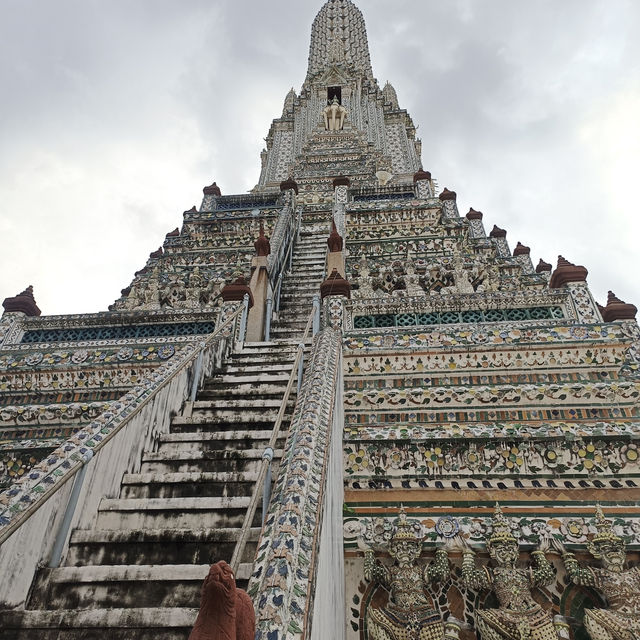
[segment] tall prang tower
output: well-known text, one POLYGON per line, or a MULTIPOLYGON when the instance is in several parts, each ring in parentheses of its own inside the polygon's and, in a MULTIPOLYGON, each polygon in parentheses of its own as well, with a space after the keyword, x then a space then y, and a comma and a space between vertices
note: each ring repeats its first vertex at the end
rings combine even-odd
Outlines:
POLYGON ((640 560, 640 337, 635 308, 610 293, 605 305, 596 303, 587 285, 587 269, 560 256, 555 267, 541 260, 534 268, 527 245, 509 246, 505 229, 485 230, 481 211, 458 212, 456 192, 440 188, 423 165, 415 126, 389 83, 381 89, 372 73, 364 17, 350 0, 327 0, 312 24, 308 71, 300 92, 290 91, 266 138, 258 184, 249 194, 224 195, 214 182, 149 258, 108 311, 94 315, 42 316, 31 287, 5 301, 0 327, 0 624, 3 639, 187 639, 199 612, 201 586, 211 564, 224 559, 255 605, 257 640, 337 638, 344 640, 534 640, 631 640, 640 626, 640 570, 627 568, 640 560))
POLYGON ((388 182, 393 176, 396 182, 410 182, 420 166, 420 143, 416 138, 416 130, 406 110, 400 109, 395 91, 389 83, 382 91, 372 73, 365 23, 361 12, 350 1, 326 3, 313 22, 307 75, 299 95, 292 89, 286 97, 281 118, 274 120, 267 138, 267 148, 262 155, 262 169, 256 192, 279 191, 281 182, 294 175, 303 203, 331 202, 334 178, 348 175, 352 187, 363 187, 388 182), (334 111, 340 113, 334 127, 331 104, 335 102, 334 111))

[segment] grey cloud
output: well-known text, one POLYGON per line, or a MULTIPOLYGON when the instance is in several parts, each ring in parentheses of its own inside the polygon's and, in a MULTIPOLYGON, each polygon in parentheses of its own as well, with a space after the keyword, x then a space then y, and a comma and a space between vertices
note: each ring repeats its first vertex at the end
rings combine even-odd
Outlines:
MULTIPOLYGON (((0 125, 0 231, 14 239, 0 257, 0 295, 12 295, 31 282, 44 312, 105 309, 166 233, 181 223, 181 212, 199 201, 202 186, 215 178, 226 194, 252 188, 258 177, 261 142, 291 85, 298 91, 305 75, 311 22, 323 2, 200 0, 57 0, 0 0, 0 84, 3 88, 0 125), (80 301, 66 293, 69 281, 92 297, 80 301), (42 252, 42 265, 20 259, 34 246, 42 252)), ((589 267, 591 284, 600 301, 611 287, 622 297, 640 304, 640 289, 632 276, 636 260, 632 238, 639 225, 611 194, 595 149, 585 147, 584 125, 596 123, 625 90, 638 91, 640 45, 634 33, 640 21, 640 5, 630 0, 540 0, 534 3, 510 0, 459 0, 443 2, 415 0, 355 0, 367 20, 375 76, 393 82, 402 106, 409 110, 424 141, 424 162, 441 184, 458 191, 460 207, 483 209, 489 229, 494 223, 507 228, 512 246, 518 239, 532 246, 533 255, 554 262, 558 252, 589 267)), ((628 160, 639 163, 640 150, 628 160)))

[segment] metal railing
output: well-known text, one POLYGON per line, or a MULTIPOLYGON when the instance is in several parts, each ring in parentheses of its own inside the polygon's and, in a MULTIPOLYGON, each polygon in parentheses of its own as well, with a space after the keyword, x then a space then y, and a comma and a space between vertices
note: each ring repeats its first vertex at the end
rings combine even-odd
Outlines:
POLYGON ((235 547, 230 563, 234 573, 237 573, 245 548, 258 505, 262 501, 262 515, 263 525, 269 503, 271 490, 271 466, 279 434, 286 412, 293 385, 297 382, 297 393, 301 388, 304 366, 304 342, 313 327, 313 337, 317 332, 316 327, 319 327, 319 315, 320 305, 314 304, 314 308, 309 316, 301 342, 298 346, 296 356, 294 360, 285 392, 267 445, 263 454, 261 465, 250 501, 242 526, 241 532, 235 547))
POLYGON ((265 327, 264 338, 266 342, 270 341, 271 317, 274 312, 278 314, 280 307, 280 301, 284 276, 286 272, 290 272, 292 267, 293 253, 295 245, 299 238, 301 220, 302 208, 298 208, 297 214, 290 216, 283 241, 281 242, 277 252, 272 260, 269 261, 269 278, 270 292, 267 298, 266 307, 265 327))

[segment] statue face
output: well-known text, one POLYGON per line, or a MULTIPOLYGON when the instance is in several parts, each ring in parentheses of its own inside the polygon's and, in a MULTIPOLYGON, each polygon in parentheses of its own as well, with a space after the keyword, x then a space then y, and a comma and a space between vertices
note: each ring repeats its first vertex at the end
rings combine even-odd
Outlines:
POLYGON ((624 564, 626 555, 624 545, 623 543, 615 542, 602 542, 598 547, 598 552, 601 556, 602 562, 604 568, 616 571, 622 571, 624 564))
POLYGON ((518 551, 518 546, 516 542, 506 540, 491 544, 489 550, 490 556, 498 566, 515 566, 519 554, 518 551))
POLYGON ((419 543, 417 541, 409 540, 400 540, 392 542, 389 551, 390 555, 402 566, 410 565, 420 556, 421 550, 419 543))

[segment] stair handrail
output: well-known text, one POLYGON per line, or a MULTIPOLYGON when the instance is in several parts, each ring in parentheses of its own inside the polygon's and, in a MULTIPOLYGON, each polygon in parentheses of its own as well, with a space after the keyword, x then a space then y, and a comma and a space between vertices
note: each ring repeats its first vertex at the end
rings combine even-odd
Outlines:
MULTIPOLYGON (((251 498, 246 512, 241 531, 230 562, 233 571, 236 576, 258 505, 263 493, 265 479, 270 471, 272 458, 293 386, 300 374, 300 365, 303 361, 305 342, 312 327, 316 313, 315 307, 309 315, 303 336, 297 350, 281 405, 272 430, 270 438, 261 461, 261 465, 251 498)), ((300 386, 298 381, 297 387, 299 391, 300 386)))
MULTIPOLYGON (((183 359, 177 363, 170 361, 153 370, 137 385, 123 396, 119 401, 120 406, 115 410, 110 407, 83 429, 96 425, 104 430, 110 423, 116 423, 112 431, 106 434, 91 446, 87 443, 78 445, 76 440, 63 442, 50 456, 58 455, 58 463, 37 477, 37 482, 31 477, 33 472, 25 475, 22 481, 26 486, 20 488, 21 480, 10 487, 12 494, 8 503, 2 506, 0 513, 0 545, 32 516, 63 486, 77 474, 93 456, 109 442, 187 367, 210 347, 229 326, 233 325, 244 310, 244 305, 240 305, 227 319, 202 341, 196 345, 187 345, 183 359), (29 506, 15 514, 12 508, 21 502, 29 506), (156 382, 164 369, 169 371, 167 375, 160 383, 156 382), (11 514, 12 518, 4 518, 5 514, 11 514), (149 384, 156 384, 150 391, 149 384), (32 485, 27 482, 31 479, 35 481, 32 485), (68 451, 64 449, 68 446, 72 448, 68 451), (39 486, 41 491, 35 492, 39 486), (58 475, 63 468, 62 474, 58 475)), ((89 435, 85 440, 90 440, 94 435, 89 435)))
POLYGON ((293 251, 298 240, 301 223, 302 207, 299 207, 296 215, 290 216, 285 241, 281 243, 278 253, 278 258, 274 258, 273 262, 270 266, 269 275, 270 285, 273 298, 272 307, 276 313, 279 312, 282 283, 285 272, 290 270, 293 255, 293 251))

